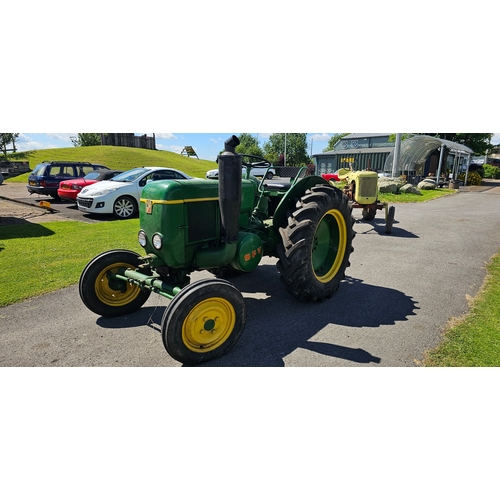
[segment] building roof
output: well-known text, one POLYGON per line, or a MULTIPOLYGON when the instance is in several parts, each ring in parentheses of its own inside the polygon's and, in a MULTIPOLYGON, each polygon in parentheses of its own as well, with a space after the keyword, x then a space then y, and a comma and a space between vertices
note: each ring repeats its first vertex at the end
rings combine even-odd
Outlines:
POLYGON ((342 150, 331 150, 326 152, 320 153, 313 155, 314 157, 327 156, 337 155, 354 154, 363 154, 386 153, 391 153, 395 148, 390 146, 389 147, 373 148, 362 148, 342 150))
POLYGON ((345 136, 340 140, 349 139, 358 139, 367 138, 382 137, 386 137, 392 135, 391 133, 353 133, 345 136))

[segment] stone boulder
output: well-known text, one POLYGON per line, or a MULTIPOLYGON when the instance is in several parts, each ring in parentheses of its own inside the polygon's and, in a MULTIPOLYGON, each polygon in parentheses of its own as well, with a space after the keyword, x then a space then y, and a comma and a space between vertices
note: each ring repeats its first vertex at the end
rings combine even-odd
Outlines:
POLYGON ((437 185, 436 181, 435 181, 431 179, 424 179, 417 185, 418 189, 423 190, 431 190, 436 189, 437 185))
POLYGON ((421 195, 421 191, 416 187, 409 183, 406 184, 400 188, 400 192, 403 193, 409 193, 414 194, 421 195))
POLYGON ((378 188, 380 193, 396 193, 401 186, 401 180, 397 178, 385 177, 380 177, 378 180, 378 188))

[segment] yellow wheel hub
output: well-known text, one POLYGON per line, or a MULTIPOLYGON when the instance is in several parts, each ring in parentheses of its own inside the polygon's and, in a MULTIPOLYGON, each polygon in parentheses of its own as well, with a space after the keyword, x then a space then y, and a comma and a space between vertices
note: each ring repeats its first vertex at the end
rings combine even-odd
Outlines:
POLYGON ((190 350, 194 352, 204 352, 211 351, 222 345, 230 336, 233 331, 236 321, 236 314, 234 308, 228 300, 218 297, 213 297, 205 300, 197 304, 190 312, 185 319, 182 326, 182 339, 185 346, 190 350))
POLYGON ((113 274, 117 274, 124 269, 135 269, 130 264, 124 263, 115 263, 101 270, 95 282, 95 292, 100 301, 104 304, 114 307, 118 307, 126 305, 130 303, 140 294, 141 290, 138 286, 132 284, 112 277, 113 274))
POLYGON ((318 280, 322 283, 328 283, 334 278, 341 268, 346 249, 347 233, 347 228, 345 220, 341 212, 333 208, 325 214, 319 224, 315 237, 315 246, 312 257, 313 263, 313 270, 318 280))

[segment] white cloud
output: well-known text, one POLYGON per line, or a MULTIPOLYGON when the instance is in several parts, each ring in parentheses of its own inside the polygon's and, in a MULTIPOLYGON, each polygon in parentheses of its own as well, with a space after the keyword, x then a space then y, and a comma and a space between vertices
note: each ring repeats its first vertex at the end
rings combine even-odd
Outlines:
POLYGON ((79 134, 75 133, 47 133, 47 136, 52 139, 66 142, 71 143, 71 137, 75 137, 79 134))

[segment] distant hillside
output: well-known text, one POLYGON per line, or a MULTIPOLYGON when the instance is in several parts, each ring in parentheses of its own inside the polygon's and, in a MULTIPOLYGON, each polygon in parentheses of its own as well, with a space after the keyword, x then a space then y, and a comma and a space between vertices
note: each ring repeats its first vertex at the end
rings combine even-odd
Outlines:
MULTIPOLYGON (((15 153, 8 155, 9 159, 15 161, 29 161, 31 171, 42 161, 59 160, 81 161, 102 164, 112 169, 128 170, 132 168, 143 166, 163 166, 178 169, 194 177, 205 177, 206 171, 217 167, 215 161, 201 160, 166 151, 152 150, 114 146, 89 146, 87 147, 77 147, 37 150, 15 153)), ((12 182, 25 182, 29 173, 8 179, 12 182)))

